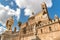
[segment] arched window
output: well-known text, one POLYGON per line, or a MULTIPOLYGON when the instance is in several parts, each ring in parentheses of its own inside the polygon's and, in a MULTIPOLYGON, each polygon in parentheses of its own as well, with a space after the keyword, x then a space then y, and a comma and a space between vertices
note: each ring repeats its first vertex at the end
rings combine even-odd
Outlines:
POLYGON ((40 24, 36 24, 36 27, 40 26, 38 25, 40 24))
POLYGON ((23 33, 26 34, 26 27, 23 28, 23 33))
POLYGON ((42 29, 41 28, 41 33, 43 33, 42 29))
POLYGON ((40 24, 42 22, 40 21, 37 23, 40 24))
POLYGON ((51 27, 49 27, 49 30, 52 31, 51 27))

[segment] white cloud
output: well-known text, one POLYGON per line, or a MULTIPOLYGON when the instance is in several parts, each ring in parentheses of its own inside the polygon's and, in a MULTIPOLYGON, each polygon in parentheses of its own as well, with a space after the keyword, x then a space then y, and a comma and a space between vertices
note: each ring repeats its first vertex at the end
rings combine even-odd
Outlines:
POLYGON ((7 29, 2 26, 0 28, 0 34, 4 33, 7 29))
POLYGON ((32 13, 33 12, 29 9, 27 8, 23 11, 26 13, 24 14, 28 16, 29 15, 33 15, 28 13, 32 13))
POLYGON ((20 9, 18 7, 16 11, 12 9, 9 8, 9 6, 4 7, 1 3, 0 6, 0 23, 4 25, 4 27, 7 19, 8 18, 15 15, 17 18, 18 21, 20 14, 20 9))
POLYGON ((27 8, 25 9, 25 15, 26 15, 28 16, 31 15, 31 13, 33 11, 35 14, 38 13, 39 11, 41 11, 41 4, 42 2, 45 2, 48 8, 49 7, 49 8, 52 7, 52 0, 15 0, 16 3, 17 3, 17 4, 20 8, 27 8), (31 11, 31 10, 33 10, 31 11), (30 11, 30 12, 29 11, 30 11))

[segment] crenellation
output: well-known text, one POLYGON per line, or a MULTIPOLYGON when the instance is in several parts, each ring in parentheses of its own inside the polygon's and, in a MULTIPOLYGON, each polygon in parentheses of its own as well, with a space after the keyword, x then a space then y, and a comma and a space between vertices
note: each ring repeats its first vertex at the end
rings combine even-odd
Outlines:
POLYGON ((59 19, 60 21, 60 18, 59 19))
POLYGON ((58 22, 58 19, 55 19, 55 22, 58 22))
POLYGON ((59 25, 60 23, 60 17, 59 19, 59 25))
POLYGON ((56 20, 52 20, 52 23, 56 22, 54 21, 56 20))
POLYGON ((46 25, 49 25, 49 23, 48 21, 46 25))
POLYGON ((49 25, 50 24, 53 22, 49 21, 49 25))

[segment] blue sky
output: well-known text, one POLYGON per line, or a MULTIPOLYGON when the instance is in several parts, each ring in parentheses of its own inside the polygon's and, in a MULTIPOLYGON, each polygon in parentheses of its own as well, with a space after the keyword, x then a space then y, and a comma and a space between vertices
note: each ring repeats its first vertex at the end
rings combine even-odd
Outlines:
POLYGON ((52 6, 51 8, 48 8, 49 15, 51 19, 54 19, 54 15, 57 14, 60 19, 60 0, 52 0, 53 5, 52 6))
MULTIPOLYGON (((57 14, 59 18, 60 16, 60 0, 52 0, 52 7, 50 8, 48 8, 48 12, 51 19, 54 19, 54 15, 57 14)), ((5 6, 7 6, 7 5, 12 9, 16 11, 18 7, 19 9, 19 7, 15 2, 15 0, 0 0, 0 3, 5 6), (11 3, 12 2, 14 3, 11 3), (14 5, 11 5, 12 4, 14 5)), ((23 23, 27 21, 29 17, 30 16, 25 16, 24 13, 24 9, 26 8, 20 8, 21 10, 20 16, 19 20, 23 23)), ((17 23, 16 17, 14 17, 15 21, 14 19, 15 23, 14 24, 16 27, 17 23)))

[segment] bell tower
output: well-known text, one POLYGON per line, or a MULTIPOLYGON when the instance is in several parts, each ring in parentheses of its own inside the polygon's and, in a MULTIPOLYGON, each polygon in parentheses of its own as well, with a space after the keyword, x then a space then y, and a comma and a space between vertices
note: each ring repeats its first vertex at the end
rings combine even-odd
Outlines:
POLYGON ((6 25, 7 29, 12 31, 12 26, 14 22, 13 18, 11 17, 7 19, 6 25))
POLYGON ((48 19, 49 20, 50 20, 49 15, 47 9, 46 3, 44 1, 41 5, 43 13, 43 15, 45 15, 48 19))

